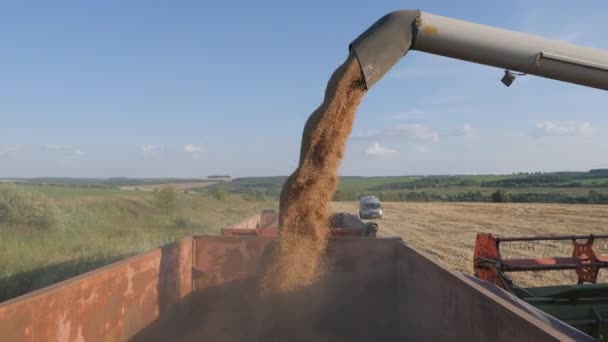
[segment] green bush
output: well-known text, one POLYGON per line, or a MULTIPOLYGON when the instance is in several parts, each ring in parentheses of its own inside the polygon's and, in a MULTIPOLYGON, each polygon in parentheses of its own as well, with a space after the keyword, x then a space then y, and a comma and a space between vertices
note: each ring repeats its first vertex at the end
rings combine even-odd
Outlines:
POLYGON ((379 195, 379 199, 384 202, 396 202, 400 201, 399 193, 395 192, 381 192, 379 195))
POLYGON ((217 200, 222 201, 228 198, 228 194, 226 190, 222 188, 218 187, 212 191, 212 196, 217 200))
POLYGON ((0 186, 0 223, 5 223, 11 225, 29 226, 38 229, 49 229, 61 226, 61 214, 59 210, 49 198, 42 194, 34 191, 28 191, 13 185, 7 186, 0 186))
POLYGON ((491 197, 493 202, 500 203, 510 202, 511 200, 510 194, 501 189, 497 190, 491 195, 491 197))
POLYGON ((160 209, 164 215, 168 216, 173 214, 177 210, 179 206, 179 202, 177 192, 175 188, 168 186, 162 188, 158 191, 154 193, 156 207, 160 209))
POLYGON ((358 195, 355 191, 351 190, 342 190, 340 189, 335 192, 333 199, 335 201, 356 201, 359 199, 358 195))
POLYGON ((606 195, 594 190, 590 190, 588 194, 587 202, 591 204, 607 204, 608 202, 608 195, 606 195))
POLYGON ((259 190, 254 190, 256 191, 250 191, 249 193, 245 194, 242 196, 245 200, 249 201, 260 202, 265 200, 265 196, 264 192, 259 190))
POLYGON ((193 225, 192 219, 188 217, 177 217, 174 221, 175 226, 182 229, 191 228, 193 225))

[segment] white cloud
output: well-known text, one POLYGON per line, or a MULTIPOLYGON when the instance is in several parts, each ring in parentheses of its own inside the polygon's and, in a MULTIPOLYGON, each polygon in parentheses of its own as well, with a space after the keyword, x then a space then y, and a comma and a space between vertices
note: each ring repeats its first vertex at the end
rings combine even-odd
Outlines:
POLYGON ((540 137, 547 136, 587 136, 592 134, 592 125, 588 122, 562 121, 540 121, 535 124, 533 135, 540 137))
POLYGON ((426 126, 418 124, 412 125, 400 125, 390 129, 390 133, 395 135, 395 136, 413 140, 438 142, 439 138, 439 133, 426 126))
POLYGON ((448 135, 451 136, 460 136, 468 138, 476 136, 478 132, 476 128, 475 128, 471 125, 467 123, 461 126, 456 127, 449 132, 448 135))
POLYGON ((66 154, 72 155, 81 156, 85 154, 81 149, 73 146, 62 145, 52 144, 48 144, 43 146, 43 149, 51 151, 57 151, 62 152, 66 154))
POLYGON ((183 151, 187 153, 200 153, 205 152, 205 149, 201 146, 196 145, 192 144, 187 144, 183 146, 183 151))
POLYGON ((426 147, 422 145, 416 145, 414 148, 415 151, 419 153, 425 153, 426 151, 426 147))
POLYGON ((181 146, 165 147, 160 146, 151 144, 144 144, 140 146, 140 150, 144 155, 149 156, 153 156, 160 157, 167 153, 172 153, 183 154, 188 155, 194 158, 200 157, 200 154, 207 152, 206 148, 202 146, 193 144, 186 144, 181 146))
POLYGON ((388 139, 392 140, 413 141, 428 141, 435 142, 439 141, 439 133, 427 126, 419 124, 406 124, 393 127, 389 127, 378 131, 373 131, 363 135, 353 136, 354 139, 365 140, 384 140, 388 139))
POLYGON ((0 146, 0 156, 4 156, 13 154, 17 152, 18 150, 18 148, 14 146, 0 146))
POLYGON ((193 158, 199 158, 201 154, 207 151, 205 147, 197 145, 191 144, 187 144, 183 146, 182 151, 183 152, 190 155, 193 158))
POLYGON ((159 147, 155 145, 147 144, 145 144, 140 147, 140 148, 142 152, 148 154, 146 153, 151 153, 159 150, 159 147))
POLYGON ((397 152, 397 151, 393 149, 387 148, 379 144, 379 142, 375 142, 375 143, 366 148, 365 152, 367 155, 374 156, 385 156, 393 154, 397 152))
POLYGON ((420 119, 424 117, 425 115, 425 111, 418 109, 413 109, 394 115, 392 115, 391 118, 396 119, 420 119))
POLYGON ((63 147, 60 145, 50 144, 48 144, 44 146, 45 149, 52 150, 61 150, 63 147))
POLYGON ((423 119, 431 117, 429 116, 442 115, 464 115, 477 110, 473 107, 469 106, 465 106, 457 107, 452 106, 448 108, 430 108, 424 109, 416 108, 412 109, 393 115, 388 116, 388 118, 402 120, 408 120, 423 119))

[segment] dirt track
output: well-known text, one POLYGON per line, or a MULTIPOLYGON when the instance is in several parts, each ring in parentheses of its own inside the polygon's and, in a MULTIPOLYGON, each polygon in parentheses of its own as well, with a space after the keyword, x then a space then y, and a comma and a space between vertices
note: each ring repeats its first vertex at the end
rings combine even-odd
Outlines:
POLYGON ((134 186, 121 186, 120 189, 123 190, 131 190, 148 191, 152 191, 160 189, 164 187, 172 187, 179 191, 184 191, 192 189, 205 187, 213 185, 217 183, 217 181, 201 181, 203 182, 181 183, 173 183, 153 184, 149 184, 134 186))
MULTIPOLYGON (((503 236, 525 236, 545 234, 608 234, 608 206, 535 204, 449 203, 385 203, 385 217, 381 220, 377 220, 380 226, 379 233, 384 236, 399 236, 418 249, 456 270, 472 273, 472 254, 477 232, 488 232, 503 236)), ((526 273, 513 276, 515 280, 531 286, 551 284, 574 280, 573 275, 555 272, 543 272, 543 274, 526 273)), ((534 256, 549 251, 562 250, 567 254, 572 252, 571 243, 547 246, 542 244, 513 246, 523 255, 534 256)), ((334 202, 334 210, 357 213, 358 209, 357 203, 334 202)), ((608 271, 604 270, 599 272, 603 279, 608 279, 608 271)), ((505 253, 510 251, 505 248, 505 253)))

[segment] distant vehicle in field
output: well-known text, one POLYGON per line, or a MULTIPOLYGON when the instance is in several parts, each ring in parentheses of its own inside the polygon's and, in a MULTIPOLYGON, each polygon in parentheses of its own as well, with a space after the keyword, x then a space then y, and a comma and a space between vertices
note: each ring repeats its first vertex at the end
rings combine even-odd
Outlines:
POLYGON ((374 218, 382 219, 383 215, 383 210, 382 205, 379 199, 375 196, 364 196, 360 198, 359 205, 359 217, 362 219, 376 219, 374 218))

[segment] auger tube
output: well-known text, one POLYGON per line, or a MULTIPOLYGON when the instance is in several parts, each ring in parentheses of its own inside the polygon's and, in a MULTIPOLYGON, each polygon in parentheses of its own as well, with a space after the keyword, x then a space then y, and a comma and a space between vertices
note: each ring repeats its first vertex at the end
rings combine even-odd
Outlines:
POLYGON ((605 90, 608 90, 608 51, 575 45, 542 37, 440 16, 416 10, 402 10, 390 13, 381 18, 352 42, 349 47, 356 55, 365 78, 367 87, 370 88, 378 81, 410 50, 415 50, 495 67, 520 73, 533 75, 605 90))

